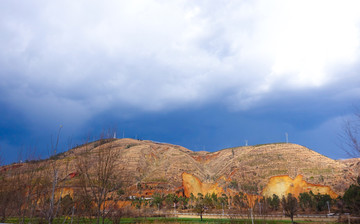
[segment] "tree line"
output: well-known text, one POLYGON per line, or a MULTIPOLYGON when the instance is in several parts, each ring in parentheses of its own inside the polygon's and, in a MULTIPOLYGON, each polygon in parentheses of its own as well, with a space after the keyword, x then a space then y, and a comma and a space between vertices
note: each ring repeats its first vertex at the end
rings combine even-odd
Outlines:
POLYGON ((58 149, 59 134, 52 148, 53 155, 47 160, 32 160, 31 162, 15 164, 1 167, 0 174, 0 222, 4 222, 10 217, 17 217, 19 223, 32 222, 40 222, 53 223, 55 219, 61 218, 72 222, 74 218, 96 219, 96 223, 104 223, 105 218, 110 218, 116 214, 118 210, 118 202, 123 199, 122 186, 122 181, 116 175, 115 168, 121 151, 113 150, 112 139, 104 138, 92 144, 85 144, 80 154, 63 157, 56 153, 58 149), (70 171, 76 170, 76 173, 70 173, 70 171))

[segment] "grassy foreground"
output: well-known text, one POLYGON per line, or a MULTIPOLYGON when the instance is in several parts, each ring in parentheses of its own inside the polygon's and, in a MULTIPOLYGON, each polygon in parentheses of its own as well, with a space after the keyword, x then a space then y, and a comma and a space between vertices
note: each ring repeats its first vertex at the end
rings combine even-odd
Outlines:
MULTIPOLYGON (((171 223, 175 224, 188 223, 197 223, 201 224, 212 223, 221 223, 251 224, 251 220, 245 219, 232 219, 226 218, 222 219, 210 218, 203 218, 203 221, 200 221, 200 218, 176 218, 154 217, 147 218, 121 218, 120 223, 155 223, 153 224, 162 223, 171 223)), ((289 220, 264 220, 258 219, 254 220, 254 224, 282 224, 280 223, 288 224, 292 222, 289 220)), ((82 219, 74 219, 72 223, 74 224, 91 223, 96 223, 96 220, 82 219)), ((66 220, 58 218, 58 219, 54 220, 54 223, 58 224, 66 223, 70 223, 70 220, 66 220)), ((31 221, 31 223, 46 223, 45 219, 44 221, 34 219, 30 220, 25 220, 25 224, 31 221)), ((6 221, 6 223, 19 223, 19 219, 15 218, 11 218, 6 221)), ((110 224, 113 222, 109 220, 105 220, 105 224, 110 224)), ((312 223, 330 223, 328 222, 309 222, 312 223)), ((310 223, 305 221, 300 221, 300 223, 310 223)), ((299 223, 299 221, 296 222, 299 223)))
MULTIPOLYGON (((247 224, 245 223, 251 224, 251 220, 237 219, 231 219, 223 218, 225 219, 207 218, 203 218, 203 221, 200 221, 200 218, 152 218, 142 219, 144 218, 136 219, 126 219, 126 218, 121 221, 121 223, 171 223, 175 224, 182 223, 222 223, 236 223, 247 224)), ((282 220, 254 220, 254 223, 259 224, 265 223, 269 224, 284 223, 291 223, 290 221, 282 220)))

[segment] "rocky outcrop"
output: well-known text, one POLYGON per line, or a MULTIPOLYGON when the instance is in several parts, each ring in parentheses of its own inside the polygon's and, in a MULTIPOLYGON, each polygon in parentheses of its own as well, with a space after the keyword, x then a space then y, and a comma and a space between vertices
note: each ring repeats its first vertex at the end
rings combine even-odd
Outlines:
POLYGON ((297 177, 293 179, 286 175, 278 176, 271 177, 268 183, 262 192, 262 195, 266 197, 272 197, 273 193, 280 197, 285 196, 290 193, 297 197, 298 197, 300 193, 308 192, 312 191, 315 194, 329 194, 332 198, 336 198, 339 196, 331 188, 330 186, 326 186, 315 184, 308 183, 304 180, 302 175, 298 175, 297 177))
POLYGON ((203 183, 196 177, 191 174, 184 172, 182 175, 184 193, 186 197, 190 197, 191 193, 195 196, 197 197, 198 193, 201 193, 202 195, 211 194, 216 193, 214 194, 220 195, 225 192, 222 188, 218 186, 218 183, 203 183))
MULTIPOLYGON (((297 177, 293 179, 286 175, 276 176, 270 178, 267 184, 261 193, 261 195, 246 194, 248 193, 243 192, 246 196, 250 204, 252 204, 258 199, 262 196, 267 197, 272 197, 274 193, 280 197, 285 196, 290 193, 297 197, 298 197, 300 193, 309 192, 311 191, 315 194, 328 194, 333 198, 337 198, 338 196, 331 188, 330 186, 326 186, 315 184, 309 183, 304 180, 302 175, 298 175, 297 177)), ((218 182, 210 183, 202 183, 200 179, 191 174, 183 172, 182 176, 183 182, 183 187, 185 196, 188 197, 192 194, 196 197, 200 193, 203 195, 210 194, 214 193, 218 195, 225 193, 232 195, 232 196, 237 193, 229 189, 225 192, 223 188, 219 186, 218 182)))

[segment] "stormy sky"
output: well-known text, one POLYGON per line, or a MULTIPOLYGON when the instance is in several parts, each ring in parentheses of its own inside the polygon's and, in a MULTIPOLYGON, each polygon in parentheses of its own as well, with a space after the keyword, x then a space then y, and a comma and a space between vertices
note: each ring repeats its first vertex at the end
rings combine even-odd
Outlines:
POLYGON ((116 130, 117 136, 151 140, 181 145, 192 150, 216 151, 228 147, 269 143, 286 141, 286 132, 289 142, 303 145, 334 159, 346 158, 344 151, 339 147, 338 136, 344 119, 351 118, 354 105, 358 105, 360 97, 360 1, 302 0, 208 1, 172 0, 97 1, 93 0, 25 1, 14 0, 0 2, 0 147, 4 164, 24 159, 36 150, 36 156, 47 157, 61 125, 59 152, 67 149, 69 145, 81 144, 89 138, 96 139, 103 130, 116 130))

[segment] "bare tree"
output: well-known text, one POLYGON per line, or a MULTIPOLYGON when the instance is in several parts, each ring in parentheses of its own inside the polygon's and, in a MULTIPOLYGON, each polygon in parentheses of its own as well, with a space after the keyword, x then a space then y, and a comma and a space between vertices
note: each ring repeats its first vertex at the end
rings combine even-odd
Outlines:
POLYGON ((5 176, 6 178, 6 174, 4 168, 2 167, 3 163, 1 148, 0 149, 0 168, 1 166, 0 173, 0 218, 1 216, 0 221, 2 222, 6 221, 6 203, 7 199, 5 198, 7 194, 6 190, 7 190, 6 186, 5 185, 6 181, 5 176))
POLYGON ((1 145, 0 146, 0 167, 4 165, 3 163, 4 163, 3 159, 3 155, 1 145))
MULTIPOLYGON (((92 200, 95 206, 95 214, 97 218, 97 223, 104 222, 107 215, 111 213, 110 208, 115 206, 110 205, 116 203, 116 191, 121 187, 121 183, 120 179, 116 177, 116 163, 121 152, 113 148, 112 142, 105 139, 100 139, 100 146, 86 149, 82 154, 78 156, 76 165, 79 173, 79 183, 81 190, 80 195, 84 201, 92 200)), ((89 144, 86 145, 90 148, 89 144)))
MULTIPOLYGON (((57 134, 55 143, 52 142, 51 150, 50 155, 51 155, 50 160, 52 172, 50 173, 52 174, 50 178, 51 180, 51 188, 49 200, 49 206, 46 212, 46 218, 49 224, 51 224, 56 216, 55 201, 55 192, 58 185, 59 177, 59 169, 56 158, 51 158, 57 155, 58 151, 59 142, 62 126, 61 124, 59 128, 57 134)), ((61 194, 60 197, 61 199, 61 194)))
POLYGON ((51 139, 51 148, 49 154, 50 158, 42 162, 36 163, 35 164, 27 163, 28 168, 25 171, 23 178, 25 180, 26 190, 23 192, 27 192, 24 198, 25 202, 24 205, 31 211, 28 215, 24 210, 23 217, 26 213, 27 216, 40 215, 41 218, 45 218, 47 222, 51 224, 57 216, 61 206, 62 193, 64 186, 61 185, 61 181, 67 176, 68 172, 69 160, 61 160, 58 153, 59 149, 60 134, 61 132, 62 126, 60 126, 55 140, 51 139), (40 214, 35 214, 36 210, 40 212, 40 214))
POLYGON ((21 207, 20 203, 20 200, 23 196, 25 188, 23 186, 23 182, 20 176, 21 172, 20 172, 22 164, 17 163, 1 167, 0 168, 0 213, 1 219, 0 217, 0 222, 5 222, 8 216, 15 215, 18 207, 21 207))
POLYGON ((343 149, 349 156, 354 157, 360 157, 360 108, 355 108, 354 111, 355 109, 354 115, 350 118, 344 121, 342 132, 340 135, 340 139, 341 143, 340 144, 343 149))
POLYGON ((13 180, 10 175, 6 171, 2 170, 0 173, 0 220, 1 223, 4 223, 9 215, 10 206, 9 206, 12 200, 13 192, 14 194, 12 185, 14 184, 13 180))
MULTIPOLYGON (((10 215, 15 216, 19 218, 19 223, 24 223, 26 217, 30 221, 34 216, 40 200, 40 198, 46 190, 45 189, 41 189, 40 184, 43 178, 42 165, 38 161, 34 160, 35 151, 31 151, 31 147, 26 151, 29 152, 26 159, 27 163, 15 163, 10 165, 4 166, 0 168, 0 209, 2 217, 2 221, 4 222, 7 216, 10 215), (41 192, 41 194, 37 194, 36 192, 41 192)), ((20 154, 18 158, 22 158, 20 154)))

